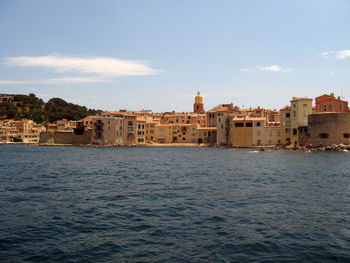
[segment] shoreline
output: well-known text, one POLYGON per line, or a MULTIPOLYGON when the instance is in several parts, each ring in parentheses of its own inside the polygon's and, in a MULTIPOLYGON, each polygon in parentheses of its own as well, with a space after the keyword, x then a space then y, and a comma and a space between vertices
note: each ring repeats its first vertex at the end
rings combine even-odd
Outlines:
POLYGON ((229 149, 249 149, 261 151, 272 150, 302 151, 303 152, 346 152, 350 151, 350 145, 343 145, 343 144, 328 146, 311 147, 299 146, 295 147, 290 145, 288 146, 271 145, 265 146, 250 146, 240 147, 220 146, 214 145, 212 146, 204 144, 182 143, 153 143, 133 145, 124 145, 122 146, 114 145, 85 145, 63 144, 47 143, 8 143, 2 144, 0 146, 5 145, 15 145, 38 146, 53 146, 76 147, 94 147, 98 148, 121 147, 168 147, 168 148, 172 147, 177 148, 181 147, 186 148, 206 148, 229 149))

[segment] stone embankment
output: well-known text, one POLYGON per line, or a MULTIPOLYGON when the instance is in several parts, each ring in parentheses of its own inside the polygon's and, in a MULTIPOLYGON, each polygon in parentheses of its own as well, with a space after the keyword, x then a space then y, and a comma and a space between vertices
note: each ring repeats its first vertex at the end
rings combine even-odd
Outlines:
POLYGON ((339 152, 350 151, 350 145, 338 144, 334 144, 330 146, 321 146, 317 147, 307 146, 292 146, 292 145, 284 147, 284 149, 289 150, 294 150, 309 151, 330 152, 339 152))

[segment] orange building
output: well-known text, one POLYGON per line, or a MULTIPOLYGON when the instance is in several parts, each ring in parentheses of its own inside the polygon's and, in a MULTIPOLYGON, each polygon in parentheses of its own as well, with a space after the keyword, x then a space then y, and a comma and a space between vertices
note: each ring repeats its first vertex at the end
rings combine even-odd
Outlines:
POLYGON ((332 92, 330 95, 326 94, 320 96, 315 99, 316 103, 316 112, 350 112, 348 105, 348 102, 342 100, 338 95, 337 99, 332 92))

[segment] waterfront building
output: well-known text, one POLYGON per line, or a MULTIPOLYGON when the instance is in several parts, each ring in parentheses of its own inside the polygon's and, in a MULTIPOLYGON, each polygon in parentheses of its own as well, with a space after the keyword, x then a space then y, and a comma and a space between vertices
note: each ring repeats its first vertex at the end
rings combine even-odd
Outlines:
POLYGON ((171 124, 160 124, 156 126, 155 131, 155 141, 158 143, 172 143, 173 131, 173 125, 171 124))
POLYGON ((312 99, 308 98, 300 98, 294 97, 291 101, 291 143, 293 144, 297 144, 298 142, 298 128, 300 127, 304 127, 304 128, 308 126, 308 115, 313 113, 312 112, 312 99))
POLYGON ((248 117, 244 116, 242 117, 233 117, 231 123, 231 133, 230 140, 231 138, 230 144, 234 147, 245 147, 252 146, 253 144, 253 120, 248 117))
POLYGON ((312 104, 312 98, 301 98, 293 97, 291 101, 290 100, 291 105, 283 108, 280 110, 281 122, 281 144, 298 144, 301 137, 300 131, 305 131, 308 125, 308 115, 312 113, 313 109, 312 104))
POLYGON ((280 122, 272 122, 268 121, 268 116, 255 117, 247 116, 238 116, 232 118, 230 124, 230 144, 234 147, 243 147, 260 146, 275 145, 281 143, 280 129, 280 122))
POLYGON ((291 107, 289 106, 284 106, 280 111, 280 126, 281 142, 283 145, 287 145, 291 144, 291 107))
POLYGON ((38 124, 31 120, 25 119, 19 120, 15 120, 4 120, 0 122, 0 142, 6 142, 10 143, 11 142, 34 143, 38 143, 40 138, 40 133, 46 130, 45 127, 40 124, 38 124))
POLYGON ((139 144, 146 143, 146 121, 145 117, 136 117, 136 124, 137 128, 136 133, 136 142, 139 144))
POLYGON ((336 144, 341 144, 350 145, 350 114, 343 112, 319 112, 321 113, 310 114, 308 117, 308 124, 309 122, 308 131, 308 143, 314 146, 330 146, 336 144))
POLYGON ((156 121, 150 120, 152 121, 147 121, 145 125, 146 125, 146 134, 145 138, 147 143, 154 142, 155 142, 155 132, 156 126, 159 122, 160 121, 156 121))
POLYGON ((240 109, 238 107, 234 107, 232 103, 230 104, 221 104, 217 106, 206 112, 207 120, 206 126, 209 127, 216 127, 216 144, 219 145, 228 145, 229 143, 230 125, 230 118, 235 115, 237 115, 241 113, 240 109))
POLYGON ((317 113, 322 112, 350 112, 350 110, 348 106, 348 102, 342 100, 338 95, 337 99, 332 92, 330 95, 326 94, 320 96, 315 98, 316 107, 316 111, 317 113))

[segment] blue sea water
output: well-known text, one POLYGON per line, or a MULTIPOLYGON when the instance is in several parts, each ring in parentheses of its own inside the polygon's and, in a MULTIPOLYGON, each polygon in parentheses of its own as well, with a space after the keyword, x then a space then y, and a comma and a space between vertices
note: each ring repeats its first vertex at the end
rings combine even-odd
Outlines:
POLYGON ((350 262, 350 153, 311 153, 288 151, 271 151, 259 152, 246 149, 240 150, 208 148, 100 148, 78 147, 34 147, 14 145, 0 147, 0 262, 350 262))

